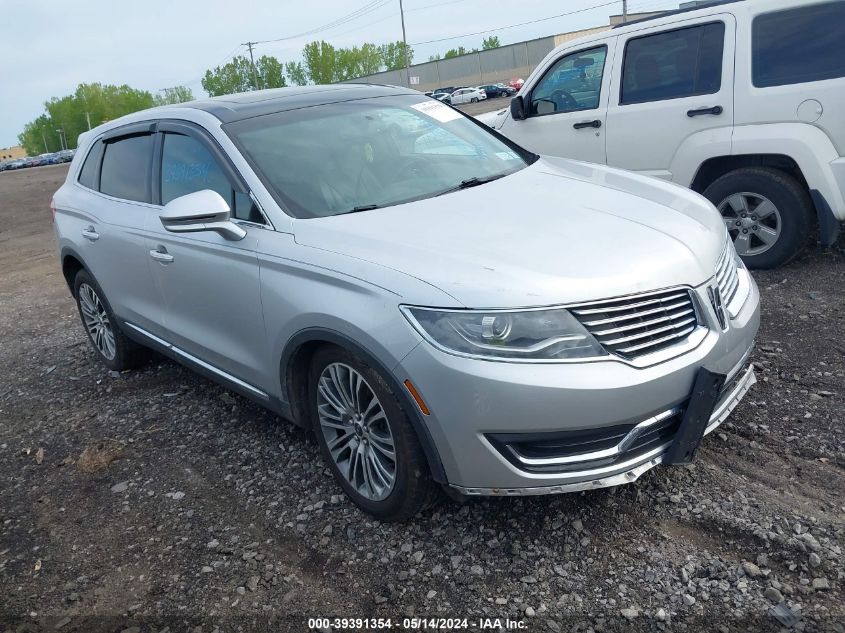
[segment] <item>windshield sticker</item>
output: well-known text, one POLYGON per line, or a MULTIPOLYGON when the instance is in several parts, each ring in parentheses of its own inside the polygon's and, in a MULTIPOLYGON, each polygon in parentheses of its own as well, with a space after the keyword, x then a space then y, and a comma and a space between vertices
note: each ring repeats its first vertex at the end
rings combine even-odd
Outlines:
POLYGON ((446 105, 438 101, 428 101, 411 105, 412 108, 440 122, 447 122, 461 118, 461 114, 457 111, 446 105))
POLYGON ((501 160, 508 161, 517 159, 516 155, 510 152, 496 152, 496 156, 501 160))

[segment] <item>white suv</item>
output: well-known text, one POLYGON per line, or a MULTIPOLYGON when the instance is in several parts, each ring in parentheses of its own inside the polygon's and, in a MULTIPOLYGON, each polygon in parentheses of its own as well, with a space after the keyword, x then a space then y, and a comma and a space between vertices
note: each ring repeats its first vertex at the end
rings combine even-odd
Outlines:
POLYGON ((686 185, 710 199, 719 209, 738 252, 750 267, 767 268, 784 264, 799 253, 816 231, 825 247, 835 243, 845 211, 845 0, 733 0, 626 24, 609 31, 565 43, 550 53, 531 75, 508 109, 478 118, 534 152, 612 165, 686 185))

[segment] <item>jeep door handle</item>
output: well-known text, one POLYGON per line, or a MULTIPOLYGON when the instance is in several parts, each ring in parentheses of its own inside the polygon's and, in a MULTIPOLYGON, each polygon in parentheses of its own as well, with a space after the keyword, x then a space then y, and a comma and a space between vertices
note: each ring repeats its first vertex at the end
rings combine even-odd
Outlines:
POLYGON ((599 129, 602 125, 601 120, 594 120, 590 121, 584 121, 573 124, 574 129, 592 128, 599 129))
POLYGON ((150 256, 155 260, 160 262, 166 264, 170 263, 174 261, 174 257, 165 251, 155 249, 149 251, 150 256))
POLYGON ((722 114, 723 110, 722 106, 716 105, 718 106, 700 108, 687 111, 687 116, 691 118, 696 116, 707 115, 718 115, 722 114))
POLYGON ((89 227, 85 229, 81 232, 82 236, 90 241, 97 241, 100 236, 95 230, 93 226, 89 226, 89 227))

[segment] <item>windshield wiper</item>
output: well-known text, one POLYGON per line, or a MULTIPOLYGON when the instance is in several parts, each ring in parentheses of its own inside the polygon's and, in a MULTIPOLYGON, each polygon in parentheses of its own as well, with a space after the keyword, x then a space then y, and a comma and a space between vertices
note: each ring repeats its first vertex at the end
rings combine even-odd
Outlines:
POLYGON ((473 177, 463 180, 457 185, 447 189, 437 194, 438 196, 447 194, 456 191, 482 185, 501 178, 507 174, 499 174, 485 177, 473 177))
POLYGON ((348 214, 366 211, 373 210, 379 208, 379 205, 375 204, 369 204, 367 205, 362 205, 353 207, 352 209, 340 212, 333 215, 339 215, 348 214))

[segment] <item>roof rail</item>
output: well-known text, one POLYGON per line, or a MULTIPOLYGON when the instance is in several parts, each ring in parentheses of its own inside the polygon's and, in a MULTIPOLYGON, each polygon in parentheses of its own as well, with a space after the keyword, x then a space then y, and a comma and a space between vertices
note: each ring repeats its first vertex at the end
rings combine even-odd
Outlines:
POLYGON ((656 19, 708 8, 716 6, 735 3, 745 1, 743 0, 715 0, 704 4, 662 12, 658 14, 618 24, 612 28, 615 29, 656 19))

